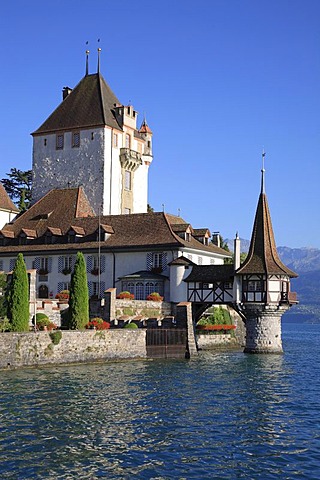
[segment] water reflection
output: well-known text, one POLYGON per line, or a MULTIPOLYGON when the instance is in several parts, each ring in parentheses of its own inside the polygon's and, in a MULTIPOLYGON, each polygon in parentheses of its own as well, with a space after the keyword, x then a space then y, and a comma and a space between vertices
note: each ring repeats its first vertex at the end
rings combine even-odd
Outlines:
POLYGON ((312 369, 302 375, 299 364, 305 365, 305 344, 293 337, 285 356, 271 355, 245 355, 241 353, 203 354, 199 359, 188 361, 147 361, 99 364, 6 372, 2 372, 0 406, 1 478, 63 479, 128 478, 150 479, 263 478, 318 478, 318 435, 319 402, 316 387, 320 379, 312 377, 312 369))

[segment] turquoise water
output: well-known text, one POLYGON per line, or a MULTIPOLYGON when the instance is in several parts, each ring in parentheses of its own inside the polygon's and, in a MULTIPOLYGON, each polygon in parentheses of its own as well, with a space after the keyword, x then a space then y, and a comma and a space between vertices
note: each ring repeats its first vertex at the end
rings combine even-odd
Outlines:
POLYGON ((1 372, 0 421, 0 479, 7 479, 172 479, 320 479, 320 334, 317 326, 309 325, 285 324, 283 328, 284 356, 248 355, 233 352, 220 354, 202 353, 198 359, 187 361, 143 361, 86 365, 1 372))

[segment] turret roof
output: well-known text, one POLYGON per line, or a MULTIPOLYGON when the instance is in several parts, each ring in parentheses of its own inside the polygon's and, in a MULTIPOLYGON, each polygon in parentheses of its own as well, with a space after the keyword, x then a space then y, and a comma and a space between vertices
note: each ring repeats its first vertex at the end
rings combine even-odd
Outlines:
POLYGON ((144 119, 139 130, 139 133, 148 133, 152 134, 152 132, 148 125, 146 121, 146 119, 144 119))
POLYGON ((121 104, 100 73, 93 74, 86 75, 39 128, 32 134, 35 135, 64 130, 69 130, 75 128, 95 127, 107 125, 122 131, 122 127, 117 122, 113 106, 121 104))
POLYGON ((258 202, 250 244, 249 252, 242 266, 237 270, 236 274, 264 274, 269 275, 274 274, 287 275, 290 277, 297 277, 297 274, 284 265, 279 258, 276 247, 267 197, 264 191, 264 170, 262 170, 262 174, 261 191, 258 202))

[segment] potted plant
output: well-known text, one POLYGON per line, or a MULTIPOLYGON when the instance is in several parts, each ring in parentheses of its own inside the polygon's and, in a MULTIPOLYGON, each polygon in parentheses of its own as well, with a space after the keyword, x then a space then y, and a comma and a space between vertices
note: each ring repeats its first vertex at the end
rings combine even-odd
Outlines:
POLYGON ((163 297, 157 292, 152 292, 152 293, 148 295, 146 299, 149 301, 154 301, 159 302, 163 301, 163 297))
POLYGON ((133 294, 128 291, 122 291, 122 293, 121 291, 117 297, 119 299, 124 299, 133 300, 134 298, 134 294, 133 294))
POLYGON ((62 290, 62 291, 56 294, 55 298, 61 301, 62 300, 69 300, 69 290, 62 290))

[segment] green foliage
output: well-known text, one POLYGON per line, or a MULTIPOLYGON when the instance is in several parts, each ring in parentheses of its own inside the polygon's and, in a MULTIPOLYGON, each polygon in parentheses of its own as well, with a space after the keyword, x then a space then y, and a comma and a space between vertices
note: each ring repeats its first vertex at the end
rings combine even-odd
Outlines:
POLYGON ((138 327, 136 323, 132 322, 126 324, 125 325, 123 328, 126 329, 138 329, 138 327))
POLYGON ((160 316, 161 312, 160 309, 144 308, 141 311, 141 315, 142 315, 147 318, 154 318, 160 316))
POLYGON ((52 342, 54 345, 58 345, 59 344, 62 337, 62 332, 59 330, 52 332, 49 333, 50 339, 51 337, 52 342))
POLYGON ((8 178, 4 178, 0 180, 9 196, 19 207, 21 212, 27 209, 31 200, 32 176, 32 170, 23 171, 15 168, 11 168, 10 173, 6 174, 8 178))
POLYGON ((0 322, 0 333, 11 331, 11 324, 8 318, 4 317, 6 318, 1 319, 0 322))
POLYGON ((74 270, 71 276, 70 293, 69 302, 68 325, 69 329, 84 329, 86 324, 89 322, 89 297, 87 279, 86 266, 84 257, 82 253, 78 251, 74 270))
POLYGON ((0 273, 0 318, 2 318, 6 317, 7 313, 7 309, 5 296, 6 286, 7 286, 6 279, 6 275, 2 273, 1 275, 0 273))
POLYGON ((197 325, 231 325, 232 323, 231 317, 229 311, 223 307, 219 306, 220 307, 212 307, 207 311, 210 315, 205 315, 201 317, 201 318, 197 323, 197 325))
POLYGON ((129 307, 125 307, 124 309, 123 307, 123 315, 133 316, 135 313, 134 314, 134 309, 129 307))
POLYGON ((51 323, 49 317, 43 313, 37 313, 36 316, 36 325, 37 329, 42 330, 46 327, 50 326, 51 323))
POLYGON ((17 332, 29 331, 29 285, 25 262, 21 253, 19 253, 16 262, 14 270, 13 270, 11 282, 7 290, 6 300, 7 302, 7 315, 11 324, 11 330, 17 332))

